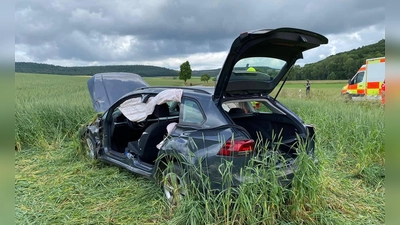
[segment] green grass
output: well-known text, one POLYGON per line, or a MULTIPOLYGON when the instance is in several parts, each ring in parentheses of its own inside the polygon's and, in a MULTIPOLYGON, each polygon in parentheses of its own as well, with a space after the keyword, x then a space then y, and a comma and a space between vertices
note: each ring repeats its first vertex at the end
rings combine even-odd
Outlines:
MULTIPOLYGON (((315 81, 311 80, 310 82, 311 86, 311 89, 317 89, 315 90, 322 89, 336 89, 340 94, 340 90, 347 84, 347 81, 345 80, 327 80, 315 81)), ((287 89, 293 88, 302 89, 305 91, 305 87, 306 81, 286 81, 284 87, 287 89)))
MULTIPOLYGON (((170 207, 165 201, 161 190, 157 184, 119 168, 87 159, 76 136, 80 126, 95 116, 87 89, 86 82, 89 77, 79 77, 25 74, 16 74, 16 110, 15 139, 16 143, 15 162, 15 216, 17 224, 233 224, 383 224, 385 216, 384 210, 385 202, 384 169, 385 163, 384 132, 384 111, 378 102, 344 102, 340 97, 340 89, 347 82, 319 81, 312 81, 311 97, 299 96, 298 89, 303 88, 303 81, 289 81, 277 98, 301 117, 304 121, 315 125, 317 135, 316 156, 319 161, 317 165, 308 161, 306 157, 301 158, 293 189, 284 189, 273 183, 274 171, 259 169, 260 177, 270 178, 256 184, 243 185, 240 189, 239 195, 230 195, 237 190, 231 189, 217 196, 196 194, 177 207, 170 207)), ((183 81, 171 78, 144 78, 150 85, 183 85, 183 81)), ((202 82, 192 79, 187 82, 196 85, 202 82)), ((225 175, 229 178, 228 169, 225 175)))

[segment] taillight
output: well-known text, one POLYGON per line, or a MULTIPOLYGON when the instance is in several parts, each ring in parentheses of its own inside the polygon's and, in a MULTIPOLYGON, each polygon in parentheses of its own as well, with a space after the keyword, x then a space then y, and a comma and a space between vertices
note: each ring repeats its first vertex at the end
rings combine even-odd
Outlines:
POLYGON ((247 155, 253 151, 254 149, 254 140, 250 140, 252 139, 248 140, 237 140, 231 141, 233 140, 228 140, 222 147, 218 153, 218 155, 225 156, 243 156, 247 155))

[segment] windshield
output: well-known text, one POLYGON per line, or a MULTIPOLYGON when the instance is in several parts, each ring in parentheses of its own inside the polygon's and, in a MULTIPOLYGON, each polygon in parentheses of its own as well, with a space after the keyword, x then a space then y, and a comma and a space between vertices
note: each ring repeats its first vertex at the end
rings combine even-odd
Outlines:
POLYGON ((266 57, 251 57, 245 58, 240 60, 235 64, 230 81, 247 81, 254 80, 259 81, 270 82, 276 78, 282 68, 286 63, 285 61, 279 59, 266 57))

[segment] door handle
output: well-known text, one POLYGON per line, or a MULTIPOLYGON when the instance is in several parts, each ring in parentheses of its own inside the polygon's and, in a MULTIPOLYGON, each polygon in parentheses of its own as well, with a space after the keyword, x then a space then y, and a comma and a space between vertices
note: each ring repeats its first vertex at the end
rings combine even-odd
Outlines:
POLYGON ((187 133, 183 133, 179 135, 179 137, 183 137, 186 138, 190 135, 187 133))

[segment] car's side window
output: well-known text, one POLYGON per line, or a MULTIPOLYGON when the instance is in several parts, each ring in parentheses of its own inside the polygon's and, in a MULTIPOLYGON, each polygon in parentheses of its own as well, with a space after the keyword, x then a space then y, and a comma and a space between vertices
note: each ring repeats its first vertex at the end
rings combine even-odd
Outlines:
POLYGON ((263 102, 258 102, 252 101, 254 102, 251 102, 253 106, 255 111, 257 112, 268 113, 273 113, 271 109, 266 106, 263 102))
POLYGON ((169 101, 171 102, 167 102, 167 103, 169 107, 170 115, 173 116, 177 116, 179 115, 180 107, 180 103, 175 101, 169 101))
MULTIPOLYGON (((238 102, 226 102, 222 104, 223 109, 227 112, 229 113, 233 107, 234 108, 240 108, 243 113, 251 113, 256 112, 269 113, 273 113, 263 102, 257 101, 242 101, 238 102)), ((234 110, 231 111, 239 111, 236 109, 234 110)))
POLYGON ((195 100, 187 99, 183 99, 181 105, 180 115, 179 122, 181 124, 190 124, 199 125, 203 123, 205 119, 205 117, 199 105, 195 100))
POLYGON ((243 113, 249 113, 254 111, 251 108, 251 107, 248 102, 226 102, 222 104, 222 108, 227 112, 229 113, 231 110, 232 109, 240 108, 243 113))

